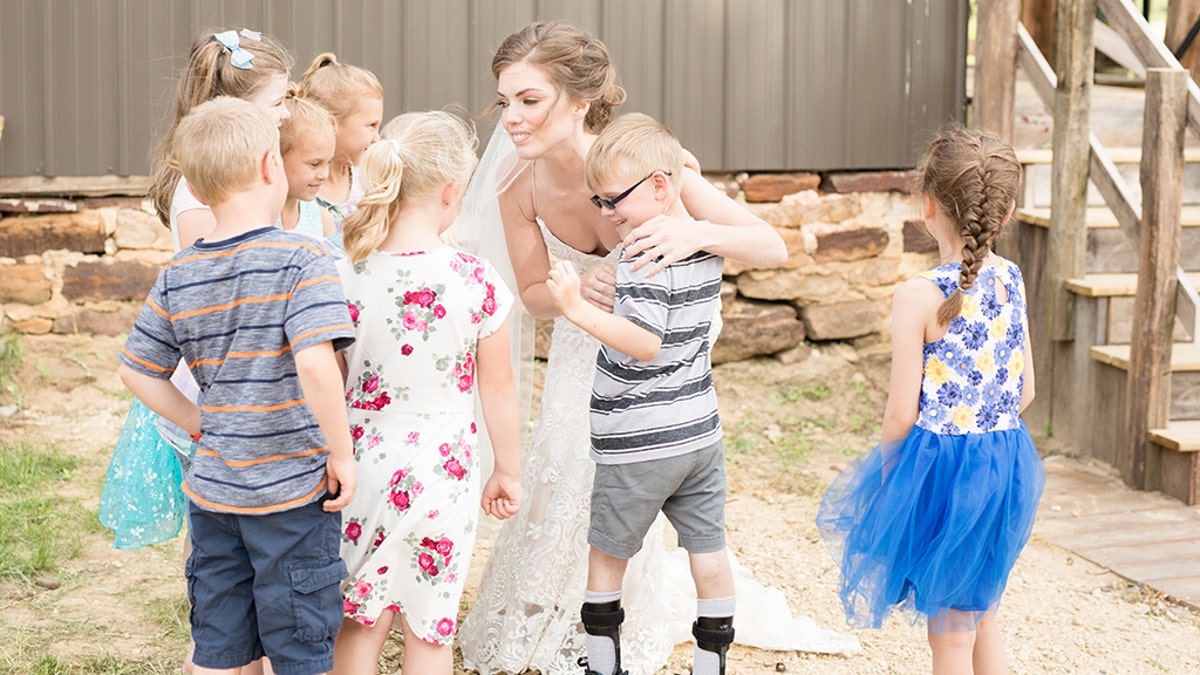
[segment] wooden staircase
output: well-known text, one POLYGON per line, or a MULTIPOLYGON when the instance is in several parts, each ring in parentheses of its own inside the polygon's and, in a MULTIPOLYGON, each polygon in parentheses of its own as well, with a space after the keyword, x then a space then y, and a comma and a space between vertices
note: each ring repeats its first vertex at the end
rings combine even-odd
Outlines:
MULTIPOLYGON (((1039 396, 1024 417, 1035 433, 1052 435, 1084 454, 1119 468, 1123 462, 1121 444, 1126 406, 1126 382, 1130 359, 1138 259, 1137 242, 1128 242, 1110 209, 1099 205, 1086 208, 1087 238, 1086 275, 1066 280, 1065 286, 1074 296, 1074 340, 1066 344, 1048 339, 1048 307, 1036 301, 1037 288, 1045 288, 1045 249, 1049 244, 1050 210, 1034 195, 1031 182, 1040 180, 1050 161, 1046 152, 1018 152, 1025 169, 1025 204, 1016 212, 1014 228, 1000 252, 1018 261, 1024 271, 1031 298, 1030 315, 1039 396)), ((1148 462, 1143 489, 1159 490, 1191 505, 1199 502, 1197 471, 1200 466, 1200 345, 1191 340, 1186 325, 1176 316, 1172 335, 1169 425, 1148 430, 1156 451, 1148 462)), ((1181 207, 1181 260, 1193 286, 1200 286, 1200 188, 1184 194, 1197 202, 1181 207)), ((1137 166, 1138 152, 1117 150, 1123 165, 1137 166)), ((1200 170, 1200 151, 1193 166, 1200 170)))
MULTIPOLYGON (((1012 232, 1000 245, 1001 253, 1016 260, 1023 269, 1030 298, 1030 323, 1038 396, 1024 416, 1032 431, 1063 440, 1081 455, 1091 456, 1118 468, 1126 482, 1143 490, 1160 490, 1191 505, 1200 502, 1200 347, 1196 322, 1200 308, 1195 289, 1200 281, 1200 148, 1182 148, 1183 124, 1200 140, 1200 92, 1170 54, 1145 31, 1145 24, 1128 0, 1094 0, 1115 30, 1101 29, 1109 42, 1115 32, 1145 66, 1147 104, 1142 148, 1105 149, 1086 128, 1093 42, 1087 0, 1058 0, 1070 7, 1058 17, 1075 17, 1067 42, 1074 42, 1055 74, 1019 24, 1013 62, 1019 62, 1047 109, 1055 112, 1054 148, 1019 151, 1025 170, 1025 185, 1012 232), (1052 191, 1068 198, 1051 208, 1052 191), (1073 184, 1071 174, 1083 166, 1089 169, 1073 184), (1058 87, 1058 77, 1070 80, 1058 87), (1054 151, 1064 155, 1055 163, 1054 151)), ((1005 69, 986 64, 990 51, 977 45, 976 96, 991 105, 1004 97, 993 90, 1005 69)), ((986 12, 1014 12, 1008 0, 1000 0, 995 7, 980 6, 980 22, 986 12)), ((1003 129, 1006 120, 991 122, 1003 129)), ((1011 58, 1001 53, 1001 65, 1011 58)))

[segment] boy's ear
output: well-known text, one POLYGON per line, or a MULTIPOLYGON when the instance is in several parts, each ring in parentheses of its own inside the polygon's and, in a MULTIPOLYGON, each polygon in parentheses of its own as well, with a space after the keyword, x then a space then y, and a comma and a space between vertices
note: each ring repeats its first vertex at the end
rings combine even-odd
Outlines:
POLYGON ((277 150, 271 150, 266 153, 260 161, 260 173, 265 183, 272 184, 279 180, 285 180, 283 173, 283 167, 281 159, 277 150))
POLYGON ((653 185, 655 198, 660 201, 669 197, 670 177, 662 171, 655 172, 651 179, 653 185))

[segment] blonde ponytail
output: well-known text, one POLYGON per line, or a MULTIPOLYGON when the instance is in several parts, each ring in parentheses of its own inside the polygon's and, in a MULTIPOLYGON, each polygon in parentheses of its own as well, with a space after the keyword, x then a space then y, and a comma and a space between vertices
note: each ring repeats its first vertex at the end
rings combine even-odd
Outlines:
POLYGON ((423 199, 434 198, 446 184, 458 183, 464 190, 477 161, 474 150, 477 140, 473 129, 462 119, 441 111, 402 114, 384 126, 382 140, 368 147, 360 161, 360 169, 365 191, 355 210, 342 222, 344 243, 349 260, 355 264, 363 260, 384 241, 392 224, 396 221, 404 208, 423 199))

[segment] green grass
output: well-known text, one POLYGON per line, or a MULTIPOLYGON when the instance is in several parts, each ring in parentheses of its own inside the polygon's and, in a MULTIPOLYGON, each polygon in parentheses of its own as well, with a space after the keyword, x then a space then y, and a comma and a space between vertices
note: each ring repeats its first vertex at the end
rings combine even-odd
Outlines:
POLYGON ((744 454, 749 452, 754 449, 759 440, 753 433, 747 433, 752 425, 751 420, 745 419, 736 423, 732 429, 726 428, 726 441, 728 448, 735 454, 744 454))
MULTIPOLYGON (((64 564, 80 555, 85 535, 103 530, 94 511, 84 508, 75 488, 85 471, 80 461, 53 445, 40 446, 24 442, 13 444, 0 443, 0 581, 8 588, 28 587, 34 594, 47 592, 32 587, 33 580, 42 576, 56 576, 69 592, 76 579, 64 564)), ((148 621, 159 628, 155 647, 138 656, 114 652, 105 637, 115 628, 91 621, 78 621, 66 615, 50 627, 7 624, 0 616, 0 675, 165 675, 177 673, 183 657, 180 649, 164 649, 163 645, 186 645, 189 633, 187 597, 182 591, 174 596, 152 600, 141 605, 148 621), (56 651, 57 644, 83 640, 94 653, 68 656, 56 651)))
POLYGON ((80 506, 78 501, 58 495, 59 486, 70 480, 77 465, 75 458, 64 454, 54 446, 38 447, 24 442, 14 445, 0 444, 0 579, 31 579, 40 574, 57 570, 63 560, 74 558, 81 552, 81 524, 96 519, 80 506))
POLYGON ((163 629, 160 638, 161 642, 185 643, 191 638, 189 618, 190 606, 186 593, 181 592, 176 595, 169 597, 152 599, 145 607, 146 616, 151 622, 163 629))
POLYGON ((21 403, 20 393, 16 378, 23 361, 23 352, 19 335, 14 333, 4 338, 0 345, 0 400, 15 400, 19 407, 21 403))
POLYGON ((803 401, 818 402, 828 399, 833 393, 825 384, 804 388, 793 386, 783 387, 775 391, 772 396, 774 403, 798 403, 803 401))
POLYGON ((178 672, 179 664, 175 663, 170 665, 149 661, 129 660, 110 654, 92 655, 83 657, 77 661, 66 661, 49 654, 43 654, 35 660, 5 663, 0 660, 0 673, 39 675, 165 675, 178 672))

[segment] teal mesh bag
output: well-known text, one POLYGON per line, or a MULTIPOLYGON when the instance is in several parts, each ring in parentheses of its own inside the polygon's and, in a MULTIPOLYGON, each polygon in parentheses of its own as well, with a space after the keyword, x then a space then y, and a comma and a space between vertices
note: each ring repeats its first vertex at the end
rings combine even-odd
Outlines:
POLYGON ((162 439, 155 424, 157 415, 135 398, 121 431, 109 465, 100 500, 99 518, 103 525, 115 533, 114 548, 129 550, 169 540, 180 532, 186 508, 181 486, 182 477, 179 460, 173 447, 162 439))

